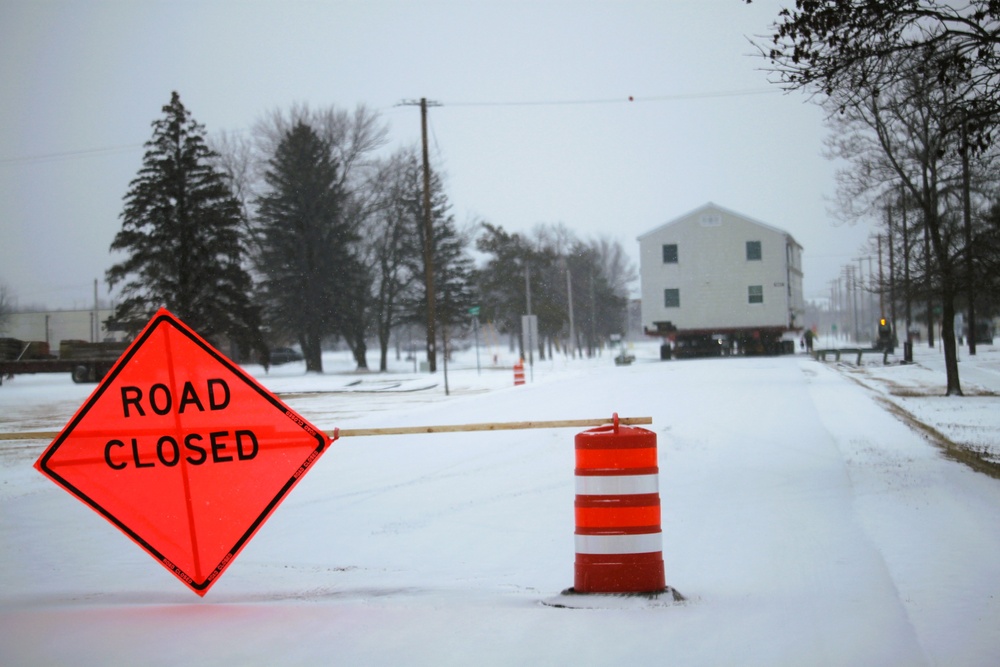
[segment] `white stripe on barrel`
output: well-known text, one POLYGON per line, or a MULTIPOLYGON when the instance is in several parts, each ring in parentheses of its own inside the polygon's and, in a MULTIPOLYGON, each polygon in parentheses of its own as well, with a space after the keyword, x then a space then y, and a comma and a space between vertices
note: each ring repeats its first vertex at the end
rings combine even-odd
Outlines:
POLYGON ((658 474, 641 475, 591 476, 576 475, 576 493, 580 495, 621 495, 658 493, 658 474))
POLYGON ((616 554, 647 553, 662 552, 662 545, 661 532, 631 535, 575 535, 576 553, 581 554, 601 554, 605 555, 616 554))

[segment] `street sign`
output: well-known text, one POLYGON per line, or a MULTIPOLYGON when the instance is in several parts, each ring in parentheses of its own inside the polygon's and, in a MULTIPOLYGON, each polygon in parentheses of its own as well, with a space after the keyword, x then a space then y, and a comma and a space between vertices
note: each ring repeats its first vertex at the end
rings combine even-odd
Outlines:
POLYGON ((329 437, 288 407, 169 312, 161 308, 35 464, 35 468, 111 522, 197 594, 203 596, 332 441, 329 437))
POLYGON ((529 358, 529 362, 533 362, 533 352, 538 343, 538 319, 536 315, 521 315, 522 325, 522 343, 525 353, 529 358))
POLYGON ((480 313, 480 306, 473 306, 468 309, 468 313, 472 316, 475 317, 479 315, 480 313))

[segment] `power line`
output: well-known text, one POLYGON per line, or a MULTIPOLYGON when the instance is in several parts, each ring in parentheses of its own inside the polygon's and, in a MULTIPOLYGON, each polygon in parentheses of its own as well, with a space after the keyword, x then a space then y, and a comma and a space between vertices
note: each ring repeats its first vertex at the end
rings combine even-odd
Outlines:
MULTIPOLYGON (((768 88, 749 89, 641 97, 630 96, 626 97, 566 100, 505 101, 455 102, 444 103, 429 101, 428 106, 477 107, 570 106, 627 104, 664 102, 783 93, 784 91, 773 86, 768 88)), ((0 165, 13 164, 27 164, 113 155, 129 152, 142 148, 145 144, 124 145, 87 149, 5 158, 0 158, 0 165)), ((418 100, 403 100, 395 105, 396 107, 420 105, 418 100)), ((247 130, 235 130, 241 132, 247 130)))
POLYGON ((484 106, 558 106, 621 104, 659 102, 726 97, 734 97, 763 94, 769 94, 785 92, 774 87, 765 88, 667 95, 642 97, 629 96, 625 97, 590 99, 561 100, 510 101, 456 102, 445 102, 441 106, 461 106, 465 107, 484 106))
POLYGON ((44 154, 6 158, 0 158, 0 164, 23 164, 38 163, 68 159, 72 159, 113 155, 132 151, 142 148, 145 144, 131 144, 118 146, 57 152, 44 154))

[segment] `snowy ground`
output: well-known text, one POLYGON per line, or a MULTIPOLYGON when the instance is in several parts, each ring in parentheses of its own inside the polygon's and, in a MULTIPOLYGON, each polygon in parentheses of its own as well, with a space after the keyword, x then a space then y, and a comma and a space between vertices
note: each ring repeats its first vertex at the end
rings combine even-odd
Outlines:
MULTIPOLYGON (((449 368, 449 396, 444 395, 442 374, 419 375, 404 360, 388 374, 352 374, 343 356, 330 356, 326 376, 304 376, 300 365, 248 369, 298 411, 323 429, 626 416, 651 416, 658 439, 666 580, 688 601, 595 599, 587 610, 550 607, 573 582, 574 431, 570 429, 340 439, 303 480, 203 600, 197 597, 108 523, 30 468, 47 441, 0 441, 0 664, 412 665, 633 664, 725 665, 1000 665, 1000 481, 947 457, 937 441, 969 446, 995 459, 1000 449, 1000 351, 984 345, 975 359, 962 356, 964 398, 945 398, 940 352, 917 347, 913 366, 821 363, 804 356, 659 362, 653 345, 636 348, 637 363, 616 368, 609 354, 597 360, 536 362, 526 386, 513 387, 509 355, 483 351, 481 374, 470 351, 449 368), (923 422, 933 430, 916 430, 898 415, 923 422)), ((0 386, 0 431, 59 430, 92 391, 61 375, 19 377, 0 386)))
POLYGON ((880 398, 891 403, 897 415, 920 422, 929 437, 946 447, 956 456, 962 456, 963 451, 994 464, 1000 464, 1000 435, 997 431, 997 413, 1000 394, 1000 350, 992 345, 978 345, 976 357, 970 357, 966 348, 961 349, 959 355, 959 372, 964 398, 957 400, 944 396, 944 360, 940 351, 918 346, 914 349, 914 365, 882 364, 879 354, 863 357, 863 369, 858 369, 846 364, 841 367, 854 379, 875 390, 880 398))

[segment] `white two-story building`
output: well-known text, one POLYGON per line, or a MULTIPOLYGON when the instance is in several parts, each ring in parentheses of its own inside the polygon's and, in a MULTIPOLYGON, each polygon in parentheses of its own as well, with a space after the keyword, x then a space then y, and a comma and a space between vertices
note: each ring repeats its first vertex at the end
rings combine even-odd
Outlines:
POLYGON ((789 233, 710 203, 639 236, 642 326, 647 333, 676 336, 678 332, 696 332, 701 335, 728 335, 736 341, 759 336, 765 331, 769 337, 797 327, 804 307, 801 261, 802 248, 789 233))

